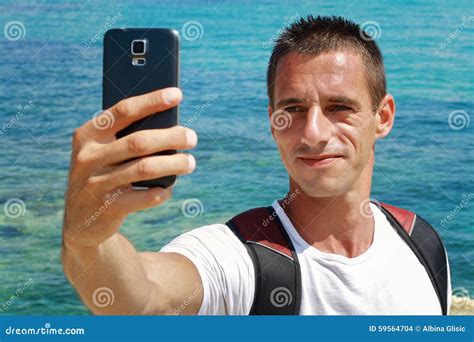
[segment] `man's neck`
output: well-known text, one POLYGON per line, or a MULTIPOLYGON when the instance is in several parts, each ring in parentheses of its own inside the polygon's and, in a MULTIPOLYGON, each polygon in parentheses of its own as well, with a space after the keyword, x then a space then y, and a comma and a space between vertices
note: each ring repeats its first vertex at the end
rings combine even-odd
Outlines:
POLYGON ((370 188, 370 178, 369 185, 365 184, 361 189, 354 189, 340 196, 330 197, 310 197, 295 183, 290 180, 290 194, 299 193, 293 197, 284 208, 295 228, 305 241, 310 245, 324 252, 337 254, 352 258, 356 257, 364 253, 371 245, 373 241, 375 222, 369 206, 370 188))

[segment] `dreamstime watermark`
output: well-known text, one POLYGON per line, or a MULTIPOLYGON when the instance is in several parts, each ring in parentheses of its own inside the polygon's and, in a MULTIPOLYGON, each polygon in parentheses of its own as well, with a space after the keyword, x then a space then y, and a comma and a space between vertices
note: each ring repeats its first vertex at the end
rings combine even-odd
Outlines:
POLYGON ((21 199, 17 198, 10 198, 5 202, 4 207, 4 212, 6 216, 13 219, 25 215, 26 211, 26 206, 24 202, 21 199))
POLYGON ((108 194, 107 193, 105 202, 94 212, 95 213, 85 220, 85 226, 88 227, 111 205, 121 194, 122 196, 122 191, 123 190, 119 189, 117 191, 112 194, 108 194))
POLYGON ((468 17, 463 16, 461 24, 453 31, 451 33, 440 45, 440 49, 444 50, 447 46, 455 40, 458 36, 466 27, 469 24, 474 20, 474 16, 472 15, 468 17))
POLYGON ((182 203, 181 210, 183 214, 186 218, 188 218, 192 219, 202 215, 204 211, 204 207, 202 203, 199 199, 195 198, 189 198, 191 199, 187 199, 182 203))
POLYGON ((451 129, 456 130, 461 130, 465 128, 468 128, 470 124, 470 117, 468 113, 466 111, 462 110, 457 110, 450 112, 450 113, 448 117, 448 124, 451 129))
POLYGON ((296 189, 295 191, 288 194, 282 199, 280 203, 280 207, 276 210, 270 215, 262 221, 262 226, 266 227, 279 215, 277 214, 281 214, 288 205, 300 194, 300 190, 296 189))
POLYGON ((92 123, 95 128, 99 130, 105 130, 112 127, 114 125, 115 121, 114 115, 113 115, 111 111, 107 110, 99 110, 94 114, 92 119, 92 123))
POLYGON ((0 312, 3 312, 9 308, 26 290, 26 289, 30 287, 33 283, 34 282, 32 278, 29 278, 27 281, 22 284, 19 284, 19 286, 13 295, 7 300, 4 303, 0 308, 0 312))
POLYGON ((196 288, 192 294, 188 296, 178 308, 175 308, 175 310, 173 312, 174 315, 178 315, 187 307, 193 302, 194 302, 197 296, 201 293, 202 293, 203 289, 202 285, 200 285, 200 286, 196 288))
POLYGON ((104 307, 113 305, 115 298, 114 292, 109 288, 107 287, 100 287, 96 289, 95 289, 92 295, 92 300, 94 304, 95 305, 100 308, 104 308, 104 307))
POLYGON ((359 210, 362 216, 366 218, 370 218, 374 215, 370 205, 371 202, 380 208, 381 206, 380 202, 377 200, 373 198, 367 198, 362 201, 359 206, 359 210))
POLYGON ((14 117, 12 118, 7 122, 3 124, 1 129, 0 130, 0 135, 3 135, 19 121, 34 105, 33 101, 29 101, 26 105, 20 105, 17 107, 17 111, 14 117))
POLYGON ((192 20, 187 22, 183 24, 181 31, 181 33, 184 39, 188 41, 194 41, 198 40, 202 38, 204 33, 204 29, 202 25, 197 21, 192 20))
POLYGON ((8 335, 85 335, 85 328, 53 328, 49 322, 44 324, 44 327, 36 328, 17 328, 10 326, 5 329, 5 334, 8 335))
POLYGON ((20 40, 24 38, 26 34, 26 29, 23 23, 20 21, 14 20, 16 21, 11 21, 7 23, 4 27, 4 35, 7 40, 12 41, 16 41, 20 40))
MULTIPOLYGON (((373 122, 376 120, 376 115, 371 115, 371 116, 363 121, 361 126, 361 130, 364 130, 368 128, 371 124, 373 122)), ((375 114, 379 115, 379 113, 377 111, 375 114)))
POLYGON ((271 293, 270 294, 270 300, 271 304, 275 307, 280 308, 287 306, 291 304, 293 300, 293 297, 291 292, 288 288, 284 287, 278 287, 274 289, 273 289, 271 293))
POLYGON ((474 197, 474 193, 470 193, 466 194, 462 194, 462 199, 458 205, 446 216, 440 220, 440 224, 443 228, 444 227, 448 224, 449 221, 453 220, 456 215, 464 208, 468 206, 468 205, 474 197))
MULTIPOLYGON (((197 107, 190 118, 189 117, 186 121, 180 125, 187 128, 191 128, 198 120, 210 107, 212 103, 212 101, 218 96, 214 96, 213 98, 209 100, 205 103, 197 107)), ((177 129, 170 139, 173 140, 179 138, 182 133, 182 131, 177 129)))
POLYGON ((462 287, 457 287, 452 290, 452 301, 451 306, 455 308, 461 308, 465 306, 470 302, 471 298, 469 292, 466 288, 462 287))
POLYGON ((270 126, 277 130, 283 130, 290 127, 292 123, 292 118, 291 113, 290 113, 284 109, 280 109, 273 112, 270 119, 270 126))
POLYGON ((94 36, 85 43, 83 48, 86 50, 90 49, 96 42, 102 39, 106 32, 122 18, 122 14, 119 10, 113 17, 106 17, 104 22, 101 27, 94 35, 94 36))
POLYGON ((197 108, 193 113, 191 117, 182 125, 185 127, 191 127, 207 110, 211 107, 213 100, 218 96, 213 96, 213 98, 209 100, 206 101, 206 103, 199 106, 197 108))
POLYGON ((360 28, 359 33, 361 38, 367 41, 370 41, 378 39, 381 37, 382 31, 380 25, 375 21, 366 21, 360 25, 360 28))
POLYGON ((283 32, 287 26, 288 26, 295 22, 300 16, 299 12, 295 12, 294 14, 289 17, 285 16, 283 19, 284 19, 284 24, 265 42, 262 45, 263 48, 266 49, 273 45, 273 44, 283 32))
POLYGON ((382 108, 375 106, 375 108, 373 108, 373 114, 368 118, 364 120, 360 126, 360 127, 356 132, 357 135, 360 136, 362 135, 362 132, 366 130, 376 119, 378 115, 380 115, 381 110, 384 109, 387 104, 384 104, 384 106, 382 106, 382 108))

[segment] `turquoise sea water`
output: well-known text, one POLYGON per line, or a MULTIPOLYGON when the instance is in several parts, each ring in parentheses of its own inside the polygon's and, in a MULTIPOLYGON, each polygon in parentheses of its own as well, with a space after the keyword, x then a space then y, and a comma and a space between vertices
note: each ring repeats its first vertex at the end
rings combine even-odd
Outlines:
POLYGON ((0 25, 5 29, 0 39, 0 175, 0 280, 0 314, 88 314, 63 274, 59 256, 64 194, 69 163, 71 133, 101 108, 102 31, 109 27, 172 27, 188 35, 182 40, 181 83, 185 99, 181 108, 181 121, 197 131, 200 141, 195 151, 198 167, 192 175, 180 178, 172 199, 163 206, 131 215, 121 230, 141 250, 157 250, 174 236, 201 225, 220 222, 247 208, 269 204, 287 190, 287 176, 269 132, 265 77, 272 39, 285 24, 306 14, 341 15, 374 28, 384 55, 389 89, 397 101, 396 121, 391 135, 377 144, 372 195, 375 199, 412 209, 437 227, 446 244, 451 264, 453 287, 474 293, 474 224, 473 197, 474 149, 473 122, 474 18, 473 1, 443 2, 380 1, 375 4, 368 1, 339 2, 275 1, 216 2, 178 1, 169 3, 154 1, 80 1, 63 3, 46 1, 2 1, 0 5, 0 25), (198 198, 203 206, 203 214, 193 219, 183 216, 181 206, 188 198, 198 198), (20 213, 5 212, 15 198, 20 199, 20 213))

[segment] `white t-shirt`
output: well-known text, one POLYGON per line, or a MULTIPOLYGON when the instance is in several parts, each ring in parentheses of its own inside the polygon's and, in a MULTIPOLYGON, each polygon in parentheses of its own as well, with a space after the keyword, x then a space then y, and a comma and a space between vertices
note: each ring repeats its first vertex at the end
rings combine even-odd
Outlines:
MULTIPOLYGON (((438 298, 426 271, 410 248, 400 237, 377 206, 370 202, 375 222, 374 238, 371 246, 362 254, 354 258, 349 258, 341 255, 323 252, 309 245, 299 234, 278 202, 274 201, 273 206, 290 237, 297 253, 302 275, 301 315, 442 315, 438 298)), ((184 255, 194 263, 200 275, 203 285, 203 301, 198 314, 203 315, 249 315, 253 300, 255 289, 254 267, 245 247, 225 224, 215 224, 198 228, 179 236, 162 248, 160 252, 175 252, 184 255)), ((451 290, 449 264, 448 265, 448 309, 451 303, 451 290)))

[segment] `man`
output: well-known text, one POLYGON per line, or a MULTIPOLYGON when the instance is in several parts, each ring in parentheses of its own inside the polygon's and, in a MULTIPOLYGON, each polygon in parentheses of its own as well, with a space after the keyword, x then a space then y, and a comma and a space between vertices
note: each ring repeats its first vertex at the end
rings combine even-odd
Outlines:
POLYGON ((97 130, 91 120, 75 131, 69 183, 66 199, 62 256, 65 273, 87 306, 97 314, 446 314, 450 304, 450 276, 445 250, 438 236, 426 222, 410 212, 370 201, 375 142, 389 134, 394 123, 395 101, 387 92, 382 57, 378 47, 357 25, 342 18, 309 16, 292 25, 282 33, 273 50, 268 69, 269 116, 272 134, 289 175, 289 191, 287 197, 269 207, 257 209, 238 215, 226 224, 215 224, 195 229, 176 238, 158 252, 138 252, 118 230, 128 214, 161 204, 170 198, 172 189, 131 190, 128 186, 131 182, 174 174, 183 175, 193 171, 196 160, 189 154, 180 153, 170 156, 149 156, 156 151, 194 148, 198 137, 192 130, 182 127, 137 132, 117 140, 114 134, 138 119, 177 105, 183 97, 179 89, 169 88, 122 101, 110 109, 114 125, 103 130, 97 130), (88 219, 103 206, 109 193, 120 193, 92 220, 88 219), (114 298, 105 305, 98 299, 102 290, 114 298))

